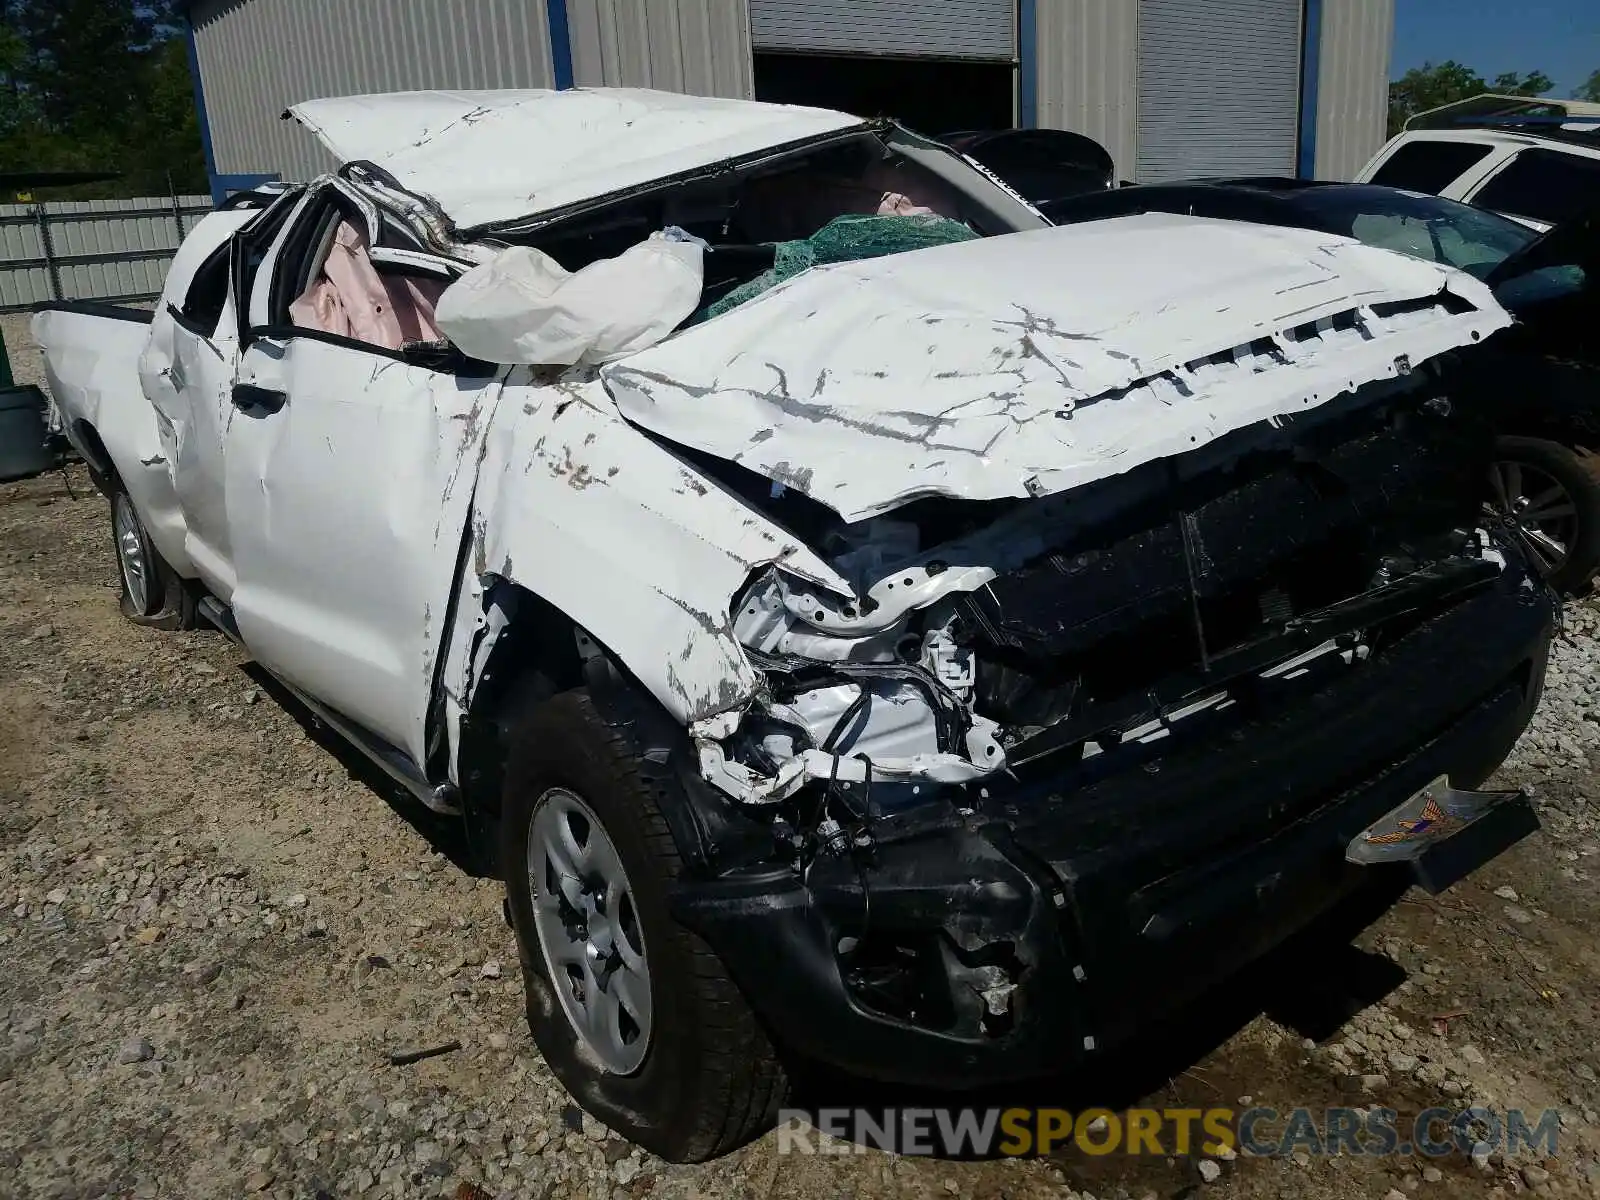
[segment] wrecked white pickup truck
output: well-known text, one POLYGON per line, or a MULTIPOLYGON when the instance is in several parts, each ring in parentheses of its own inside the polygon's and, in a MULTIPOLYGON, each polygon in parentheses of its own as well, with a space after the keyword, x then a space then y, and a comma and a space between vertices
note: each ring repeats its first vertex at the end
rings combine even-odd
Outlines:
POLYGON ((894 126, 829 112, 637 91, 356 96, 294 109, 346 165, 334 176, 244 200, 205 219, 181 249, 155 314, 57 304, 34 320, 69 433, 109 495, 127 616, 150 625, 212 621, 429 806, 463 818, 472 844, 504 873, 537 1044, 575 1097, 610 1125, 670 1159, 714 1156, 769 1122, 793 1057, 911 1083, 967 1086, 1033 1075, 1112 1051, 1143 1025, 1342 904, 1449 884, 1537 824, 1521 794, 1475 792, 1524 727, 1542 686, 1553 601, 1478 508, 1491 437, 1468 401, 1473 363, 1510 318, 1471 276, 1320 233, 1154 214, 1058 228, 955 152, 894 126))

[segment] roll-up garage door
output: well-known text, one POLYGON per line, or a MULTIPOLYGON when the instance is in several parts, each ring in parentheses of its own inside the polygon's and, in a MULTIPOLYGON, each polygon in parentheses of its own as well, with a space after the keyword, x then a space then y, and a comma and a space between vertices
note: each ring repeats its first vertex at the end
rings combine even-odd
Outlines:
POLYGON ((1299 124, 1302 0, 1139 0, 1137 181, 1152 182, 1204 175, 1295 175, 1299 124))
POLYGON ((749 0, 752 43, 756 50, 832 54, 1012 60, 1016 53, 1016 0, 749 0))

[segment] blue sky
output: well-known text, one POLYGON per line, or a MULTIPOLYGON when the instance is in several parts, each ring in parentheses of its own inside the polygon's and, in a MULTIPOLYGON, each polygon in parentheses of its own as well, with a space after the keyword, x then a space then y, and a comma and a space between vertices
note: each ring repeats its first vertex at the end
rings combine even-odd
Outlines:
POLYGON ((1499 72, 1542 70, 1556 82, 1551 95, 1566 96, 1600 66, 1600 0, 1453 0, 1397 0, 1392 76, 1397 78, 1414 65, 1454 59, 1490 78, 1499 72))

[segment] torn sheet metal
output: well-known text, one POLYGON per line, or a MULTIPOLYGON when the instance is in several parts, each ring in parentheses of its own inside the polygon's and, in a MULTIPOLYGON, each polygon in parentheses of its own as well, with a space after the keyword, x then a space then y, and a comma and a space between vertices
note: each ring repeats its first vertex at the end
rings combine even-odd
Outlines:
MULTIPOLYGON (((760 566, 781 562, 787 571, 846 596, 848 583, 804 544, 618 418, 599 381, 540 384, 521 371, 507 388, 485 445, 474 506, 472 571, 518 583, 576 621, 684 724, 745 705, 761 681, 731 627, 730 602, 760 566)), ((464 690, 470 681, 457 677, 453 686, 464 690)))
POLYGON ((307 127, 340 162, 367 160, 389 172, 408 190, 431 197, 460 229, 539 214, 761 150, 865 124, 860 118, 829 110, 686 95, 643 89, 573 89, 566 90, 418 91, 319 99, 293 105, 288 114, 307 127))
POLYGON ((993 768, 984 767, 956 753, 929 753, 894 759, 870 759, 863 757, 844 757, 810 748, 783 762, 774 774, 768 777, 728 757, 720 743, 691 726, 698 750, 700 771, 707 781, 732 797, 751 804, 771 804, 790 797, 807 784, 822 781, 838 783, 864 783, 870 777, 873 783, 920 783, 952 785, 970 783, 992 773, 993 768))
POLYGON ((987 239, 812 270, 746 304, 601 372, 625 417, 672 441, 735 461, 858 521, 928 494, 985 499, 1056 493, 1196 448, 1242 426, 1299 412, 1507 326, 1511 320, 1481 283, 1460 272, 1320 233, 1160 214, 1149 214, 987 239), (1465 313, 1425 303, 1447 292, 1465 313))

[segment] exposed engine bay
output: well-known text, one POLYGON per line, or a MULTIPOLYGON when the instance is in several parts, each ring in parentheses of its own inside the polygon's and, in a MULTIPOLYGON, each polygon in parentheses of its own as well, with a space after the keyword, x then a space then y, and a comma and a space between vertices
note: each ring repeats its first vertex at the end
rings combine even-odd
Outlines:
POLYGON ((1446 770, 1473 787, 1498 761, 1538 697, 1550 602, 1505 531, 1485 519, 1475 487, 1493 440, 1470 397, 1445 392, 1462 365, 1447 358, 1349 394, 1295 419, 1255 424, 1198 449, 1050 498, 972 502, 934 498, 850 525, 809 499, 726 467, 717 478, 822 549, 857 591, 848 601, 774 567, 758 572, 737 597, 732 626, 764 680, 754 703, 690 726, 701 775, 741 813, 747 833, 725 841, 716 877, 683 900, 683 918, 737 961, 761 962, 775 943, 810 963, 802 990, 769 989, 764 1002, 816 1036, 810 1049, 838 1060, 926 1054, 930 1080, 983 1045, 985 1069, 1001 1079, 1043 1056, 1080 1054, 1127 1039, 1150 1014, 1266 947, 1356 885, 1331 851, 1412 788, 1446 770))
POLYGON ((744 804, 774 805, 811 787, 832 798, 831 822, 855 822, 914 803, 937 785, 978 784, 990 776, 1145 758, 1164 742, 1219 723, 1314 675, 1357 668, 1388 630, 1496 577, 1506 561, 1481 521, 1469 463, 1488 458, 1488 430, 1438 389, 1431 371, 1372 387, 1293 420, 1250 427, 1181 459, 1163 460, 1070 493, 1029 501, 922 501, 880 517, 845 525, 802 496, 721 470, 721 477, 813 540, 858 590, 850 601, 773 567, 760 572, 736 599, 732 627, 765 679, 765 691, 746 713, 723 713, 692 726, 704 777, 744 804))

